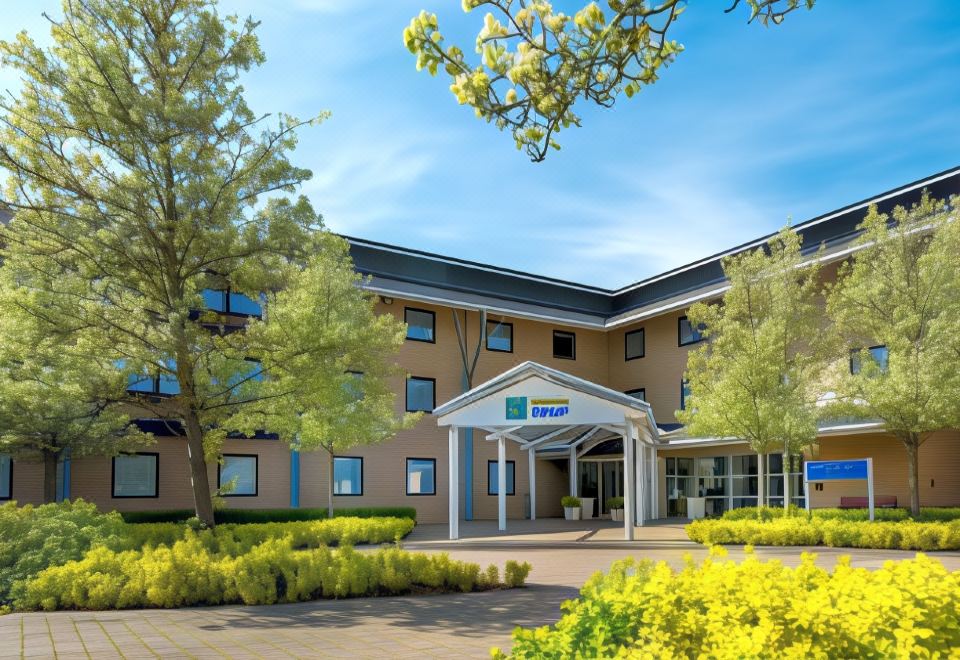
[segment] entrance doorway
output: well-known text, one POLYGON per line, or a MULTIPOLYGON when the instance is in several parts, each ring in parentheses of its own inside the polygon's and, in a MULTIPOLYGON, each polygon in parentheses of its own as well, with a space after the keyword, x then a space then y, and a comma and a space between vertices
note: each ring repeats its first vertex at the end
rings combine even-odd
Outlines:
POLYGON ((608 498, 617 497, 623 497, 624 466, 622 458, 605 460, 582 460, 578 461, 579 478, 578 483, 578 493, 581 497, 594 499, 594 507, 593 516, 598 517, 609 513, 606 503, 608 498))

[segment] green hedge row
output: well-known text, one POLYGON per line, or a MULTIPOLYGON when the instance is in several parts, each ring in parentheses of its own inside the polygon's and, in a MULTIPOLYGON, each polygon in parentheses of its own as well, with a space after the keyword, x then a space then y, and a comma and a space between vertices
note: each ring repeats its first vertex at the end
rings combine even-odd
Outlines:
POLYGON ((27 583, 23 595, 14 603, 20 609, 107 609, 209 605, 240 603, 250 605, 357 596, 404 594, 414 590, 463 591, 522 586, 530 569, 530 565, 507 561, 503 582, 495 565, 482 572, 479 565, 452 560, 445 554, 411 553, 394 547, 373 553, 361 553, 347 547, 334 549, 324 547, 303 551, 294 550, 289 538, 271 539, 236 557, 210 552, 196 535, 190 535, 172 546, 117 552, 105 547, 94 547, 82 560, 48 568, 27 583))
MULTIPOLYGON (((722 518, 726 520, 771 520, 786 517, 804 517, 808 515, 805 510, 792 505, 788 511, 781 507, 747 507, 731 509, 723 513, 722 518)), ((863 509, 820 508, 812 510, 809 515, 815 518, 854 521, 868 521, 870 511, 863 509)), ((921 509, 918 521, 927 522, 960 520, 960 507, 931 507, 921 509)), ((909 510, 901 508, 875 508, 875 521, 902 521, 911 519, 909 510)))
MULTIPOLYGON (((216 522, 225 524, 232 523, 242 524, 247 523, 284 522, 322 520, 328 517, 326 508, 283 508, 281 509, 223 509, 215 512, 216 522)), ((416 509, 411 507, 356 507, 334 509, 334 517, 354 517, 358 518, 387 517, 405 518, 416 521, 416 509)), ((193 509, 173 510, 120 512, 124 521, 130 523, 150 523, 183 522, 195 516, 193 509)))
POLYGON ((883 521, 872 522, 800 516, 775 518, 767 520, 749 519, 701 519, 688 524, 685 531, 692 540, 707 545, 749 544, 754 545, 783 546, 793 545, 915 550, 960 550, 960 519, 949 522, 883 521))

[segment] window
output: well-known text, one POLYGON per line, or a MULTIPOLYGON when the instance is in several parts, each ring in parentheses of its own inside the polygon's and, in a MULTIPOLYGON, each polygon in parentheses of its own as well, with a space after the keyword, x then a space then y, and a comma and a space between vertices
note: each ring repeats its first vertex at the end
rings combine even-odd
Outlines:
MULTIPOLYGON (((488 463, 488 495, 498 495, 499 476, 498 469, 498 461, 490 460, 488 463)), ((515 461, 506 461, 506 495, 511 496, 515 495, 515 461)))
POLYGON ((404 320, 407 325, 407 331, 406 338, 410 340, 431 343, 435 343, 435 312, 412 308, 405 308, 404 313, 404 320))
POLYGON ((553 332, 553 357, 563 359, 575 359, 576 353, 576 337, 574 333, 555 330, 553 332))
POLYGON ((349 376, 344 382, 343 387, 346 394, 352 402, 357 402, 363 400, 364 396, 363 387, 363 372, 349 371, 345 373, 349 376))
POLYGON ((687 379, 682 379, 681 383, 680 392, 680 410, 685 410, 687 402, 691 395, 691 390, 689 382, 687 379))
POLYGON ((334 457, 334 495, 343 496, 358 496, 363 494, 363 459, 359 457, 334 457))
POLYGON ((138 453, 127 455, 120 455, 113 458, 112 471, 112 497, 117 498, 158 498, 158 463, 159 455, 155 453, 138 453))
POLYGON ((412 458, 406 459, 406 495, 435 495, 436 491, 435 487, 436 459, 412 458))
POLYGON ((733 498, 732 507, 736 508, 757 506, 759 481, 758 476, 758 455, 753 455, 732 456, 732 492, 733 498))
POLYGON ((236 478, 236 482, 232 490, 224 494, 224 496, 256 496, 258 492, 258 455, 231 455, 223 454, 222 462, 219 466, 218 481, 218 488, 222 488, 236 478))
POLYGON ((12 499, 12 479, 13 463, 11 455, 0 454, 0 500, 7 500, 12 499))
MULTIPOLYGON (((767 469, 766 476, 768 485, 767 490, 768 506, 783 506, 784 493, 783 454, 777 453, 768 455, 767 469)), ((790 490, 790 503, 799 507, 805 507, 803 487, 803 457, 799 455, 791 455, 789 468, 790 490)))
POLYGON ((504 322, 487 321, 486 328, 487 335, 486 344, 487 350, 501 352, 513 352, 513 324, 504 322))
POLYGON ((642 401, 646 401, 645 388, 638 388, 624 392, 628 395, 642 401))
POLYGON ((205 289, 202 293, 203 302, 208 309, 227 314, 258 317, 262 315, 262 304, 264 297, 260 295, 260 302, 255 301, 246 295, 229 290, 205 289))
POLYGON ((435 389, 435 379, 422 377, 411 377, 407 379, 406 388, 406 412, 413 412, 422 411, 427 412, 431 412, 436 408, 435 389))
POLYGON ((177 367, 175 360, 169 359, 164 361, 165 370, 161 371, 158 367, 156 375, 145 373, 128 375, 127 392, 169 396, 180 394, 179 384, 175 372, 177 367))
MULTIPOLYGON (((880 373, 885 373, 888 367, 889 351, 885 345, 879 345, 868 348, 869 359, 875 363, 880 373)), ((855 375, 861 373, 863 365, 862 363, 863 349, 852 349, 850 355, 850 372, 855 375)))
POLYGON ((729 481, 727 471, 727 457, 696 458, 698 480, 697 495, 706 498, 706 514, 711 515, 721 515, 728 507, 729 481))
POLYGON ((694 458, 679 458, 667 457, 666 462, 666 482, 668 506, 667 515, 671 517, 687 516, 686 498, 695 496, 694 458))
POLYGON ((702 332, 705 328, 702 324, 694 328, 686 316, 681 316, 678 320, 678 345, 683 346, 693 344, 703 340, 702 332))
POLYGON ((645 330, 643 328, 625 333, 625 360, 628 361, 644 357, 645 355, 645 330))

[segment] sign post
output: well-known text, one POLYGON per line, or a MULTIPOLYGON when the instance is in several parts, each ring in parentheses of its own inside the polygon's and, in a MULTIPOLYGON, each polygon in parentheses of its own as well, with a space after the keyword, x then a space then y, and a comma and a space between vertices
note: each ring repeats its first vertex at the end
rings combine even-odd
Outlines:
POLYGON ((869 518, 871 522, 875 520, 875 506, 872 458, 826 461, 809 461, 804 463, 804 487, 806 511, 811 512, 811 501, 809 484, 831 481, 863 480, 867 481, 869 518))

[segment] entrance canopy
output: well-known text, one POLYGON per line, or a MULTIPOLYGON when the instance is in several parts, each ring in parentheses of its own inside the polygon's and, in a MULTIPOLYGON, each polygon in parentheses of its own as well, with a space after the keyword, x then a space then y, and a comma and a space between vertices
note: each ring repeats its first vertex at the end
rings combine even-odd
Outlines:
POLYGON ((537 452, 547 450, 553 455, 565 449, 569 452, 571 494, 576 495, 576 458, 598 442, 619 436, 624 441, 624 518, 626 539, 632 539, 634 524, 643 524, 646 516, 656 516, 656 477, 654 445, 659 443, 659 435, 649 403, 557 370, 532 362, 525 362, 434 409, 439 425, 450 428, 450 539, 456 539, 459 534, 459 428, 474 428, 487 431, 486 440, 498 442, 498 497, 500 530, 506 530, 506 498, 505 440, 512 440, 528 451, 531 519, 536 517, 535 462, 537 452))

